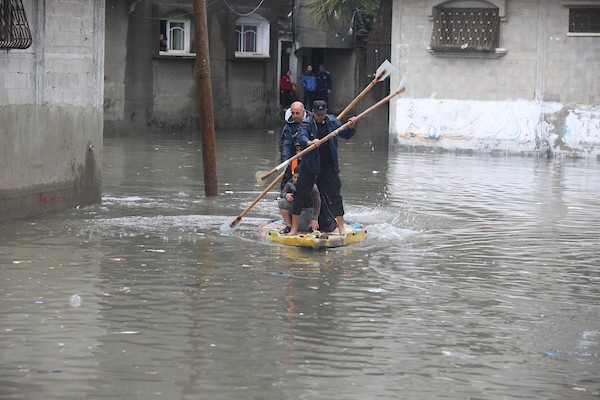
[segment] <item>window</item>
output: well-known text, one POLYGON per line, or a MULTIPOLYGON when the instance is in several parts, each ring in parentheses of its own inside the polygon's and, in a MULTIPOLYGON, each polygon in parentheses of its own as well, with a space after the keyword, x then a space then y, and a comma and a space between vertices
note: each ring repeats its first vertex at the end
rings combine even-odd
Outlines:
POLYGON ((236 31, 237 41, 236 52, 247 52, 256 53, 257 44, 257 26, 236 25, 236 31))
POLYGON ((0 0, 0 49, 25 49, 31 46, 32 42, 32 35, 27 20, 24 8, 21 0, 0 0))
POLYGON ((492 52, 498 47, 499 39, 499 30, 500 20, 497 8, 453 8, 435 7, 433 13, 434 25, 430 45, 430 49, 437 52, 451 51, 452 52, 492 52))
POLYGON ((235 58, 269 58, 270 26, 268 21, 260 15, 253 14, 249 16, 244 16, 237 19, 235 27, 236 41, 235 58))
POLYGON ((569 8, 569 33, 595 34, 594 33, 600 34, 600 7, 596 8, 569 8))
POLYGON ((161 20, 160 29, 161 38, 160 47, 160 55, 185 55, 190 53, 190 20, 161 20), (162 41, 166 38, 166 43, 162 41))
POLYGON ((451 0, 440 2, 432 8, 430 19, 433 23, 432 33, 428 50, 433 56, 440 57, 499 58, 508 53, 507 49, 500 48, 500 30, 501 22, 506 22, 506 0, 451 0))

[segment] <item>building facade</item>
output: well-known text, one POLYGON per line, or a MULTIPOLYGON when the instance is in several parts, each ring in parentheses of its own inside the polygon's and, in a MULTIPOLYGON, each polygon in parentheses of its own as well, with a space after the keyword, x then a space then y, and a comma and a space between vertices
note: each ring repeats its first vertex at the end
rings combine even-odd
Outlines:
POLYGON ((600 0, 493 0, 484 1, 394 0, 392 28, 392 61, 401 71, 393 77, 392 85, 397 85, 401 77, 407 77, 410 83, 409 91, 393 104, 390 110, 390 141, 391 145, 514 154, 559 155, 599 157, 600 150, 600 0))
POLYGON ((46 212, 100 201, 103 128, 104 5, 104 1, 16 0, 4 2, 0 18, 0 157, 0 221, 33 216, 46 212))
MULTIPOLYGON (((147 134, 192 135, 200 131, 200 112, 196 66, 195 19, 192 0, 173 2, 154 0, 127 2, 107 0, 106 12, 105 115, 105 134, 111 136, 147 134), (161 45, 161 35, 167 41, 161 45)), ((209 38, 211 77, 216 130, 242 130, 273 127, 277 112, 277 68, 279 0, 265 0, 257 7, 240 0, 229 0, 225 2, 206 2, 209 38)))
MULTIPOLYGON (((280 129, 282 122, 282 108, 279 101, 280 77, 288 71, 292 72, 291 80, 298 86, 298 95, 301 100, 300 76, 307 64, 325 64, 334 79, 334 89, 329 100, 335 110, 341 110, 358 93, 357 88, 366 80, 356 81, 361 58, 355 48, 354 35, 346 25, 342 34, 316 22, 308 7, 308 0, 269 0, 250 2, 243 0, 207 2, 211 78, 215 126, 217 132, 246 130, 271 131, 280 129)), ((106 43, 104 107, 105 117, 105 135, 112 136, 147 134, 196 135, 201 129, 196 71, 195 32, 193 0, 170 2, 155 0, 125 2, 117 0, 106 0, 106 43), (167 42, 161 49, 161 34, 167 42)))

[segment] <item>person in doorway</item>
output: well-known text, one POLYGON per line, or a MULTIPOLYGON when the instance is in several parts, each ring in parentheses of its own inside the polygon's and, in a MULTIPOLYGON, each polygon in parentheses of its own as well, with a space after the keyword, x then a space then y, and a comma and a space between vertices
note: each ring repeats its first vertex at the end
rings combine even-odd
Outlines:
POLYGON ((168 51, 168 44, 167 40, 164 35, 161 32, 159 40, 160 46, 160 51, 168 51))
MULTIPOLYGON (((315 231, 319 229, 318 219, 321 206, 321 200, 317 185, 315 183, 310 191, 310 197, 306 202, 302 208, 298 221, 297 227, 297 231, 302 232, 306 232, 315 231)), ((280 231, 280 235, 290 233, 292 222, 290 213, 296 192, 296 183, 301 170, 301 166, 297 166, 291 178, 286 184, 282 190, 278 202, 278 207, 286 225, 286 227, 280 231)))
POLYGON ((296 186, 296 193, 292 207, 292 223, 290 234, 297 234, 299 219, 303 205, 306 201, 313 185, 318 182, 319 191, 327 196, 331 203, 331 208, 337 222, 337 228, 340 235, 345 235, 344 220, 344 211, 341 193, 341 181, 339 175, 338 148, 338 136, 349 140, 355 133, 356 116, 349 118, 349 125, 335 136, 324 142, 320 141, 343 124, 333 115, 327 113, 327 103, 321 100, 317 100, 313 103, 312 114, 302 122, 298 136, 298 141, 302 149, 314 144, 317 148, 309 152, 303 156, 302 167, 296 186))
POLYGON ((302 75, 301 80, 301 85, 303 89, 304 93, 304 104, 310 107, 314 100, 315 92, 317 85, 317 80, 315 75, 313 72, 313 66, 308 64, 305 71, 302 75))
MULTIPOLYGON (((298 138, 298 134, 300 130, 300 126, 303 119, 308 116, 303 103, 298 101, 291 104, 290 109, 291 116, 287 121, 282 131, 280 143, 280 162, 283 163, 297 153, 297 149, 299 149, 298 138)), ((284 176, 281 182, 281 190, 285 186, 286 182, 290 180, 295 166, 292 162, 286 169, 284 176)))
POLYGON ((292 85, 291 76, 291 72, 289 69, 286 74, 281 76, 280 83, 280 104, 283 110, 287 109, 291 103, 291 95, 292 85))
POLYGON ((299 101, 299 99, 297 93, 297 87, 295 83, 292 83, 292 88, 290 94, 290 98, 291 102, 299 101))
POLYGON ((329 104, 328 96, 331 92, 332 88, 332 81, 330 72, 326 70, 325 66, 322 63, 319 67, 319 70, 316 76, 317 80, 317 84, 315 96, 315 100, 322 100, 329 104))

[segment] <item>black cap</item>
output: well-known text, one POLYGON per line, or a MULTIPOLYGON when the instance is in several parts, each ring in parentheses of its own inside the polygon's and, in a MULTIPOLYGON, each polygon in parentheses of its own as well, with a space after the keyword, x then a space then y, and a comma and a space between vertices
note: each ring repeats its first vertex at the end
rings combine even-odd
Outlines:
POLYGON ((327 104, 325 101, 321 100, 317 100, 313 102, 313 113, 319 115, 325 115, 327 112, 327 104))

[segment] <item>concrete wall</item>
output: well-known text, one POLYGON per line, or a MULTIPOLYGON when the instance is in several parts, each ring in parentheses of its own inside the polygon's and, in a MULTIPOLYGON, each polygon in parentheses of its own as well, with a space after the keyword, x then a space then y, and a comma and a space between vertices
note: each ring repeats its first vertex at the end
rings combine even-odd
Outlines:
POLYGON ((0 221, 31 216, 76 205, 84 205, 100 201, 103 115, 104 2, 79 0, 66 1, 56 0, 39 1, 25 0, 24 4, 33 38, 33 46, 24 50, 0 51, 0 193, 0 221))
POLYGON ((437 57, 427 51, 434 22, 429 18, 433 7, 443 1, 395 0, 393 11, 392 62, 400 71, 392 76, 392 87, 396 87, 403 76, 409 79, 411 86, 408 92, 393 103, 390 109, 390 143, 394 145, 435 147, 440 149, 553 155, 600 156, 600 36, 581 37, 568 35, 568 7, 563 6, 561 0, 510 0, 493 2, 505 6, 505 17, 500 27, 500 47, 507 50, 506 55, 498 58, 437 57))
MULTIPOLYGON (((153 1, 137 2, 123 2, 119 0, 107 0, 106 61, 105 102, 105 135, 118 136, 142 134, 195 135, 200 133, 200 120, 195 52, 193 1, 169 2, 153 1), (166 19, 171 15, 184 15, 191 20, 191 54, 183 55, 159 54, 158 40, 160 19, 166 19)), ((208 24, 213 102, 216 130, 265 129, 273 128, 276 124, 278 105, 277 50, 279 1, 275 0, 265 0, 256 12, 270 21, 270 57, 263 59, 237 59, 233 56, 235 43, 235 21, 237 17, 223 2, 211 2, 208 8, 208 24)), ((227 3, 241 14, 251 12, 255 7, 242 0, 232 0, 227 3)))

